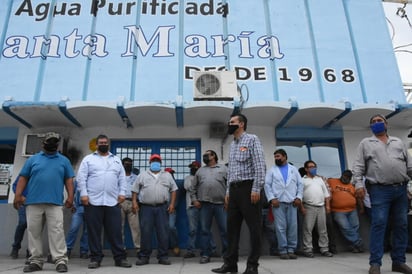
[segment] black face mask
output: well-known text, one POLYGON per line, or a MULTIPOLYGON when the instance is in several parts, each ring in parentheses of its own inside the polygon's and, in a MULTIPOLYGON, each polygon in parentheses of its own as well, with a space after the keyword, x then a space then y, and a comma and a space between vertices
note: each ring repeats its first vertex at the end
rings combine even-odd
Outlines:
POLYGON ((44 143, 44 149, 48 152, 56 152, 58 147, 58 144, 56 143, 44 143))
POLYGON ((228 125, 228 134, 232 135, 239 127, 239 125, 237 124, 233 124, 235 125, 228 125))
POLYGON ((124 165, 125 172, 130 173, 132 172, 132 166, 130 165, 124 165))
POLYGON ((195 168, 191 168, 190 170, 190 174, 193 175, 195 175, 197 170, 199 169, 195 168))
POLYGON ((209 157, 209 156, 210 155, 206 154, 204 155, 203 156, 203 161, 207 166, 209 162, 210 162, 209 157))
POLYGON ((99 145, 97 148, 98 151, 102 153, 107 153, 109 148, 109 146, 107 145, 99 145))
POLYGON ((280 159, 275 159, 275 164, 278 166, 282 166, 283 164, 282 160, 280 159))

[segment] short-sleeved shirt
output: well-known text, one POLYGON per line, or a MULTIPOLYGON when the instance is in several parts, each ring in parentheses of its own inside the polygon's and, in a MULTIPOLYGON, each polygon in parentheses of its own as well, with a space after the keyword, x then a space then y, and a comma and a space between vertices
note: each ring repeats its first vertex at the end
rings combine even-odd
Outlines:
POLYGON ((321 176, 316 176, 312 178, 306 175, 302 178, 303 188, 303 202, 306 204, 314 206, 324 206, 325 202, 325 198, 331 197, 324 181, 321 176))
POLYGON ((355 188, 353 184, 349 183, 350 184, 345 184, 338 178, 329 178, 328 183, 330 187, 331 195, 331 202, 330 204, 332 212, 350 212, 356 209, 356 205, 355 188))
POLYGON ((227 170, 226 166, 222 165, 216 165, 212 167, 208 166, 204 166, 198 169, 195 175, 193 182, 193 190, 191 193, 191 197, 192 201, 199 201, 208 202, 216 204, 224 204, 227 187, 227 170))
POLYGON ((152 205, 165 203, 170 200, 170 193, 177 190, 178 188, 171 174, 162 170, 158 174, 154 174, 149 170, 141 173, 138 176, 132 187, 132 192, 138 193, 138 199, 140 203, 145 204, 152 205))
POLYGON ((68 159, 58 152, 54 154, 47 154, 43 152, 39 152, 28 159, 25 163, 19 175, 28 178, 28 182, 26 186, 27 194, 25 203, 26 205, 47 203, 61 206, 63 205, 64 195, 64 188, 66 179, 75 177, 74 171, 68 159))

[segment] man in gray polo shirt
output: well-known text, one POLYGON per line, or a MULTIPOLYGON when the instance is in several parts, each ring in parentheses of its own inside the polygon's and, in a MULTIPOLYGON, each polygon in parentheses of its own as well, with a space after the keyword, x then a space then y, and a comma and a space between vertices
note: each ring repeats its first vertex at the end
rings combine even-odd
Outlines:
POLYGON ((211 228, 213 217, 215 217, 220 233, 222 245, 222 254, 227 250, 227 228, 226 224, 227 218, 226 211, 224 207, 225 198, 227 186, 227 169, 225 165, 218 164, 218 157, 215 151, 211 150, 207 150, 203 156, 203 160, 206 165, 198 169, 194 177, 191 195, 192 204, 200 210, 201 242, 201 254, 200 263, 209 263, 211 251, 210 246, 211 228))
POLYGON ((169 215, 175 211, 174 205, 175 205, 177 185, 173 179, 172 175, 168 172, 161 170, 161 157, 157 153, 150 156, 150 169, 141 173, 137 178, 132 188, 132 208, 134 212, 140 211, 141 246, 136 265, 144 265, 149 263, 149 259, 152 252, 152 240, 153 232, 156 231, 158 250, 157 254, 158 264, 169 265, 171 264, 168 258, 169 215))

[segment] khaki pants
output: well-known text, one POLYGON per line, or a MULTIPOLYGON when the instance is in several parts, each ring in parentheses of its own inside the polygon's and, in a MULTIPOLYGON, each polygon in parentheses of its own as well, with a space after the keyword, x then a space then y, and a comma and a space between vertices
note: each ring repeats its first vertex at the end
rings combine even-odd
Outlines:
POLYGON ((303 250, 306 252, 313 252, 312 236, 312 232, 315 225, 317 226, 317 230, 319 235, 318 243, 321 253, 329 251, 328 242, 328 237, 326 223, 326 212, 324 206, 313 206, 305 204, 306 214, 303 220, 303 250))
POLYGON ((66 253, 67 250, 65 240, 63 220, 63 207, 50 204, 36 204, 26 206, 27 220, 28 242, 29 251, 31 255, 29 259, 31 263, 35 263, 40 266, 42 266, 44 261, 44 255, 48 255, 43 253, 43 242, 42 237, 44 226, 46 224, 50 252, 53 260, 54 260, 56 265, 62 263, 67 263, 68 259, 66 253))
POLYGON ((132 201, 126 200, 121 204, 122 229, 122 232, 123 242, 125 245, 124 232, 124 228, 126 220, 127 219, 128 221, 133 240, 134 247, 137 249, 140 249, 140 232, 139 215, 132 212, 132 201))

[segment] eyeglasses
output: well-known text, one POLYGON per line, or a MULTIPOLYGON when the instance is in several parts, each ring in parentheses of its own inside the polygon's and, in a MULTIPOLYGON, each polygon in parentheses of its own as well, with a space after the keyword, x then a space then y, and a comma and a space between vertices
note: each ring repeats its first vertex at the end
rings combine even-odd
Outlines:
POLYGON ((371 124, 379 123, 384 122, 385 122, 383 119, 379 118, 375 119, 374 118, 371 122, 371 124))
POLYGON ((308 166, 307 168, 311 169, 312 168, 316 168, 316 166, 308 166))

